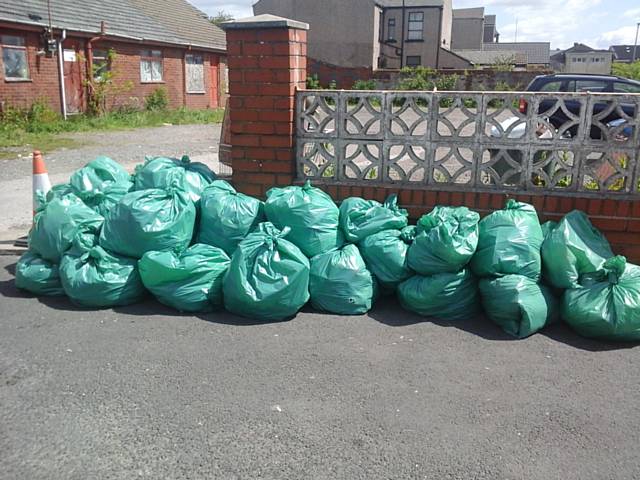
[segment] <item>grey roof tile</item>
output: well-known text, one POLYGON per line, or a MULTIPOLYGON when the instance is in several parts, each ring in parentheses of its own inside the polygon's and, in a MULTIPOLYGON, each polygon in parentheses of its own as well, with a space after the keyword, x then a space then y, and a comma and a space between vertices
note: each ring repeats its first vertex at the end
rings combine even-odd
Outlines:
MULTIPOLYGON (((58 0, 52 2, 52 24, 54 28, 63 28, 73 31, 100 33, 101 21, 105 21, 107 34, 140 40, 147 40, 180 45, 189 44, 200 47, 224 50, 226 45, 224 32, 207 20, 205 14, 201 12, 184 0, 58 0)), ((45 26, 49 24, 46 0, 0 0, 0 20, 11 22, 45 26)))

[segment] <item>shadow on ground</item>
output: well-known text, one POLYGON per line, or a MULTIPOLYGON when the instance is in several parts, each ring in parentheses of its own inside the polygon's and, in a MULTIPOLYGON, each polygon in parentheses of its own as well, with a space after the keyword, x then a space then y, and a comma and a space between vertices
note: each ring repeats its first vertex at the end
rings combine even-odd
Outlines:
MULTIPOLYGON (((381 297, 367 316, 381 323, 393 327, 402 327, 425 322, 430 322, 442 327, 458 329, 491 341, 527 341, 515 339, 505 333, 496 325, 481 314, 461 321, 449 321, 445 319, 426 318, 403 309, 394 296, 381 297)), ((112 308, 114 312, 129 315, 149 317, 174 317, 197 318, 210 323, 239 326, 251 326, 285 322, 292 320, 292 318, 279 321, 257 321, 235 315, 223 310, 206 313, 182 313, 160 303, 150 296, 145 301, 131 305, 112 308)), ((563 323, 558 323, 545 328, 539 333, 555 341, 566 344, 574 348, 595 352, 633 348, 640 345, 640 342, 609 342, 593 340, 579 336, 563 323)), ((90 311, 95 309, 78 306, 65 297, 39 297, 16 288, 13 279, 0 281, 0 296, 11 298, 32 298, 52 309, 64 311, 90 311)), ((307 304, 300 312, 322 314, 307 304)), ((6 266, 5 270, 14 276, 16 263, 6 266)))

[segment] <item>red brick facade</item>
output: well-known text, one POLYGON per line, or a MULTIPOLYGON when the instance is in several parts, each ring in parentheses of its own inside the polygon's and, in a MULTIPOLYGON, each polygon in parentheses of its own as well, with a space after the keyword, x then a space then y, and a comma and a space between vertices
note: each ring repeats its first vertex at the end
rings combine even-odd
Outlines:
MULTIPOLYGON (((104 38, 93 42, 93 49, 114 49, 116 56, 111 68, 115 73, 115 83, 119 85, 130 84, 131 88, 120 92, 108 102, 110 106, 127 105, 143 108, 145 97, 158 87, 164 87, 167 91, 170 108, 185 107, 197 109, 214 108, 226 105, 226 87, 225 83, 226 57, 221 53, 191 50, 174 46, 147 45, 138 43, 129 43, 114 39, 104 38), (187 93, 185 85, 185 55, 189 54, 203 55, 205 93, 187 93), (140 54, 143 49, 161 50, 162 54, 162 63, 163 69, 162 82, 154 83, 145 83, 141 81, 140 65, 140 54), (215 82, 212 86, 212 77, 215 82)), ((29 81, 11 81, 4 78, 4 70, 0 56, 0 103, 5 106, 27 107, 37 100, 45 99, 54 110, 61 111, 60 102, 58 64, 57 56, 38 55, 38 51, 43 49, 42 33, 35 31, 11 29, 0 27, 0 34, 20 36, 25 38, 30 77, 29 81)), ((77 87, 80 91, 82 110, 86 109, 86 63, 88 38, 69 35, 64 44, 64 49, 72 49, 76 47, 79 53, 76 67, 80 77, 77 87)))
POLYGON ((235 29, 227 32, 230 94, 229 105, 230 109, 233 179, 235 187, 248 194, 262 196, 268 188, 274 185, 292 184, 295 174, 294 146, 295 95, 296 89, 304 88, 306 76, 306 51, 307 31, 293 28, 270 28, 258 30, 254 29, 235 29))

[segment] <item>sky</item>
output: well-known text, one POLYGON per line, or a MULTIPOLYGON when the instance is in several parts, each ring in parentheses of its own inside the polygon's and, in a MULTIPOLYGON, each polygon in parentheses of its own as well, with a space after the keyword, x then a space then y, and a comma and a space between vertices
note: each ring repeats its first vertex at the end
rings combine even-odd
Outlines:
MULTIPOLYGON (((553 48, 568 48, 575 42, 581 42, 595 48, 607 48, 613 44, 634 44, 636 25, 640 20, 640 2, 636 0, 453 0, 453 8, 459 8, 485 6, 485 14, 496 14, 501 41, 514 41, 516 33, 516 18, 517 20, 517 41, 550 41, 553 48)), ((256 0, 188 0, 209 15, 214 15, 222 9, 238 18, 252 16, 251 6, 256 0)))

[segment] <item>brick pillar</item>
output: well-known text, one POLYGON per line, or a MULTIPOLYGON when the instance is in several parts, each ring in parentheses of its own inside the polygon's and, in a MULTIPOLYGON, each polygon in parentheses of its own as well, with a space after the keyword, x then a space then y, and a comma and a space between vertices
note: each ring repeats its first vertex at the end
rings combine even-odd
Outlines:
POLYGON ((229 79, 230 137, 234 187, 245 194, 261 196, 274 185, 287 185, 292 183, 295 176, 295 92, 297 88, 304 88, 306 79, 306 47, 308 24, 270 15, 261 15, 224 24, 227 36, 229 79))

